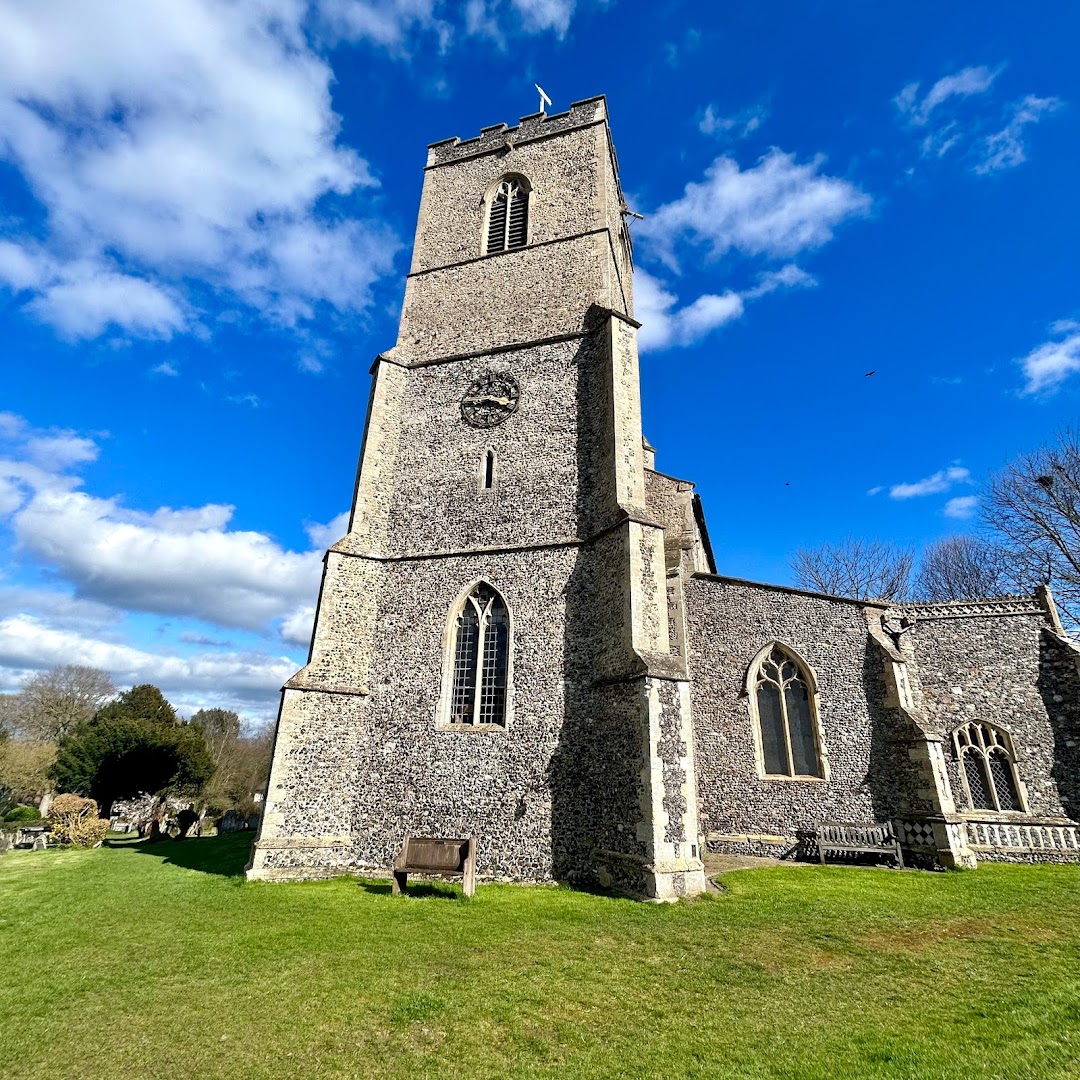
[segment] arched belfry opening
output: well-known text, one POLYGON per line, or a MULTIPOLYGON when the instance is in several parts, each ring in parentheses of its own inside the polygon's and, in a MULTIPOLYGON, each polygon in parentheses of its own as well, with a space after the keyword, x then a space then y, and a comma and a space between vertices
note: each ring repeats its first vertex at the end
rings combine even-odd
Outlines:
POLYGON ((493 254, 527 246, 529 233, 529 216, 532 187, 527 178, 517 173, 504 175, 489 190, 485 199, 486 209, 483 249, 484 254, 493 254))

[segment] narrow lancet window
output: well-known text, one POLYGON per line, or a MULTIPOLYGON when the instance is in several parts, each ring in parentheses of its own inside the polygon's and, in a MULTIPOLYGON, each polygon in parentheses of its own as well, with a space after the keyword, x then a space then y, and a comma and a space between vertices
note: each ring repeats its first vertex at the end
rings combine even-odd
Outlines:
POLYGON ((482 464, 481 481, 481 487, 484 489, 490 489, 494 487, 495 470, 495 455, 494 450, 489 449, 485 452, 482 464))
POLYGON ((489 585, 480 582, 465 599, 455 621, 451 655, 453 659, 449 717, 451 723, 463 725, 505 725, 507 699, 510 649, 509 614, 501 596, 489 585))
POLYGON ((507 178, 500 182, 490 201, 487 226, 485 252, 490 254, 526 246, 528 233, 529 188, 522 178, 507 178))
POLYGON ((758 723, 763 771, 766 776, 822 777, 822 764, 817 735, 813 698, 809 676, 796 659, 777 644, 757 664, 751 682, 758 723))

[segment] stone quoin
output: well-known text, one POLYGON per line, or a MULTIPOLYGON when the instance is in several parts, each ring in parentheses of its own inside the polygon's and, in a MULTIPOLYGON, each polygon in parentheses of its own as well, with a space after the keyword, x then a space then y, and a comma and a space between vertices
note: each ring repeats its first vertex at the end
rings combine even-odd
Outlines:
POLYGON ((642 898, 671 899, 704 890, 704 851, 780 854, 818 821, 893 822, 907 859, 953 866, 981 859, 1076 860, 1080 786, 1080 652, 1063 633, 1048 588, 1034 596, 912 606, 857 601, 719 576, 695 486, 659 472, 642 433, 631 241, 603 96, 551 116, 541 113, 430 146, 397 344, 376 359, 348 533, 327 552, 309 661, 284 687, 263 819, 248 876, 289 881, 351 872, 387 873, 408 836, 475 837, 477 877, 603 885, 642 898))

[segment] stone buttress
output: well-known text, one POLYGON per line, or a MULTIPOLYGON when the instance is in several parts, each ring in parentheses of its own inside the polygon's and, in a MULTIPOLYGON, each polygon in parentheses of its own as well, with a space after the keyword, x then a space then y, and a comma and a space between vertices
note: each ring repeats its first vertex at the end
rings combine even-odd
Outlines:
POLYGON ((652 899, 694 894, 704 888, 686 659, 670 646, 663 525, 647 509, 630 244, 604 99, 593 97, 556 116, 536 115, 430 147, 397 345, 376 359, 349 530, 327 553, 309 662, 284 688, 264 817, 248 876, 274 880, 387 870, 405 835, 476 836, 480 876, 598 883, 652 899), (481 585, 505 601, 510 638, 504 723, 454 723, 447 706, 456 610, 481 585), (527 198, 527 241, 488 254, 495 228, 493 204, 505 187, 527 198), (482 423, 469 410, 477 403, 506 414, 482 423))

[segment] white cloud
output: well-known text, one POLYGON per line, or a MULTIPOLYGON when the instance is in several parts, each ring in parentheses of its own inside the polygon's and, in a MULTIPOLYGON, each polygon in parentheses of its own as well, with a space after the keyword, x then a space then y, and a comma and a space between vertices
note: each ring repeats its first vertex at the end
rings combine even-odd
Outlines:
POLYGON ((464 8, 465 29, 468 34, 488 38, 505 48, 507 31, 514 30, 530 34, 552 32, 561 39, 567 31, 576 6, 576 0, 509 0, 509 5, 502 0, 468 0, 464 8))
POLYGON ((317 13, 333 41, 352 41, 367 40, 398 53, 404 53, 406 40, 410 32, 420 30, 437 32, 443 47, 449 42, 450 25, 435 17, 435 0, 318 0, 317 13))
POLYGON ((314 626, 315 612, 315 606, 307 606, 298 608, 281 623, 281 636, 284 641, 297 645, 306 646, 310 643, 314 626))
POLYGON ((1058 98, 1042 98, 1029 95, 1012 106, 1012 115, 1005 128, 987 137, 983 144, 983 158, 974 171, 982 175, 1020 165, 1026 160, 1026 149, 1023 139, 1024 128, 1041 120, 1043 116, 1053 113, 1065 104, 1058 98))
POLYGON ((978 496, 959 496, 948 500, 943 511, 945 516, 957 519, 966 519, 972 517, 978 508, 978 496))
POLYGON ((138 277, 113 272, 98 264, 81 262, 73 265, 58 266, 54 276, 40 286, 38 296, 27 304, 27 309, 42 321, 54 326, 63 337, 74 340, 97 337, 113 325, 137 336, 166 339, 187 326, 186 305, 168 290, 138 277))
POLYGON ((642 324, 638 340, 641 351, 658 351, 668 347, 693 345, 721 326, 744 315, 746 301, 757 299, 783 287, 810 287, 817 284, 816 279, 792 263, 777 270, 761 274, 757 285, 742 292, 728 290, 721 294, 704 294, 685 306, 678 307, 678 298, 658 279, 641 268, 635 271, 635 317, 642 324))
POLYGON ((79 491, 48 492, 37 493, 13 518, 14 534, 22 548, 50 566, 75 588, 78 595, 126 609, 200 618, 213 623, 256 630, 289 613, 316 593, 320 570, 319 554, 288 552, 262 533, 228 530, 232 507, 207 507, 184 511, 161 510, 148 514, 124 510, 117 500, 95 498, 79 491))
POLYGON ((169 377, 179 377, 179 371, 174 364, 168 361, 163 361, 151 369, 151 374, 159 375, 169 377))
POLYGON ((48 471, 60 471, 75 465, 96 460, 99 454, 99 448, 92 440, 82 437, 71 431, 56 431, 51 433, 35 434, 25 441, 25 451, 30 461, 48 471))
POLYGON ((357 193, 376 184, 364 159, 337 141, 339 122, 330 101, 331 68, 310 48, 302 28, 308 8, 299 0, 220 4, 211 0, 159 0, 152 4, 118 4, 108 0, 66 0, 48 5, 5 5, 0 12, 0 154, 19 169, 46 212, 49 231, 43 240, 17 235, 9 221, 0 251, 0 278, 13 289, 32 292, 30 311, 71 337, 92 337, 115 325, 130 334, 164 338, 191 327, 195 315, 183 292, 191 280, 228 293, 287 326, 310 317, 322 302, 351 313, 365 308, 375 279, 389 272, 398 243, 383 225, 369 218, 357 193), (329 199, 334 219, 321 210, 329 199))
POLYGON ((550 30, 561 36, 567 31, 575 8, 575 0, 511 0, 513 7, 520 17, 525 30, 534 33, 550 30))
POLYGON ((1056 97, 1041 98, 1030 94, 1009 106, 1007 123, 1004 128, 981 138, 976 145, 971 142, 987 123, 986 113, 968 110, 961 122, 962 102, 988 93, 1004 66, 994 69, 981 66, 965 68, 936 82, 924 96, 919 96, 919 83, 910 83, 893 99, 901 117, 909 127, 927 129, 919 144, 923 158, 941 158, 954 149, 967 144, 978 157, 972 171, 982 175, 1017 166, 1026 160, 1026 149, 1023 138, 1024 129, 1061 108, 1064 103, 1056 97))
POLYGON ((1054 324, 1051 329, 1055 333, 1061 335, 1060 339, 1047 342, 1035 349, 1020 361, 1026 380, 1022 393, 1026 395, 1037 394, 1049 394, 1055 392, 1068 377, 1080 370, 1080 323, 1065 320, 1054 324))
POLYGON ((305 529, 313 549, 319 551, 327 549, 347 534, 350 515, 350 511, 343 511, 326 524, 314 523, 306 523, 305 529))
POLYGON ((818 157, 803 165, 796 162, 794 156, 774 148, 752 167, 743 171, 732 156, 720 156, 707 168, 704 182, 687 184, 681 198, 658 208, 639 225, 638 234, 648 239, 665 264, 677 271, 674 245, 681 239, 709 245, 711 256, 718 257, 733 249, 748 255, 789 257, 803 250, 820 247, 832 239, 835 230, 844 220, 869 213, 871 199, 850 181, 820 174, 824 158, 818 157))
POLYGON ((920 82, 907 84, 894 99, 894 103, 906 120, 917 126, 925 126, 935 110, 950 99, 957 97, 964 98, 984 93, 990 89, 1001 68, 992 70, 984 66, 964 68, 956 73, 939 79, 920 100, 919 95, 920 82))
POLYGON ((69 584, 78 598, 121 609, 184 617, 261 632, 287 622, 291 641, 296 641, 297 611, 306 610, 317 593, 324 537, 336 532, 335 541, 345 532, 341 515, 328 525, 308 524, 308 531, 319 550, 289 551, 264 533, 229 529, 234 507, 217 504, 178 509, 163 507, 148 511, 126 509, 118 498, 99 498, 78 490, 81 480, 66 470, 97 457, 97 445, 71 432, 37 432, 13 414, 0 414, 0 430, 10 443, 8 458, 0 460, 0 510, 7 515, 19 548, 69 584))
POLYGON ((956 483, 971 483, 970 470, 957 466, 950 466, 914 483, 901 483, 892 486, 889 491, 890 498, 903 499, 945 493, 956 483))
POLYGON ((704 134, 732 138, 744 138, 756 131, 769 116, 769 109, 763 105, 750 106, 731 116, 724 116, 717 107, 710 103, 704 108, 698 123, 699 130, 704 134))
POLYGON ((120 686, 150 682, 160 687, 174 702, 194 696, 195 700, 214 704, 234 702, 265 717, 271 715, 281 685, 295 673, 296 663, 288 657, 257 653, 204 653, 186 657, 153 653, 121 643, 103 640, 72 630, 57 629, 40 618, 25 614, 0 618, 0 666, 20 671, 45 669, 58 664, 79 664, 105 669, 120 686))

